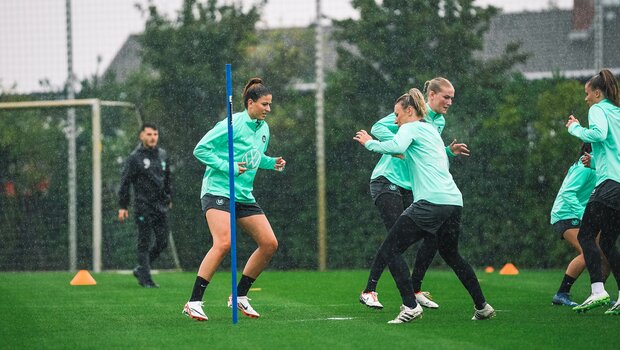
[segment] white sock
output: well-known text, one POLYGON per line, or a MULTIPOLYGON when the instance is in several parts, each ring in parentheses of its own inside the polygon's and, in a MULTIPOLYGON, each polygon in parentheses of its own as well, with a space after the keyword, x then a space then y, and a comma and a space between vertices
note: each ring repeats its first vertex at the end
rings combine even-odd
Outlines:
POLYGON ((593 295, 597 295, 605 293, 607 291, 605 291, 603 282, 595 282, 597 283, 592 283, 591 286, 592 293, 593 295))

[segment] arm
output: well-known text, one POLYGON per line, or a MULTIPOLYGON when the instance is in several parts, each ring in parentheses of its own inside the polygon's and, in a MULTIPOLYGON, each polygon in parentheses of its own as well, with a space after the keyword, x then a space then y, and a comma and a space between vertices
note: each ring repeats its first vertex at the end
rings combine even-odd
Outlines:
POLYGON ((167 156, 166 163, 166 168, 164 174, 164 192, 166 195, 168 207, 172 207, 172 183, 171 166, 171 162, 169 158, 167 156))
POLYGON ((395 122, 396 115, 393 113, 376 122, 372 127, 370 133, 380 141, 387 141, 393 139, 398 130, 398 126, 395 122))
POLYGON ((365 146, 369 150, 379 153, 386 154, 400 154, 404 153, 414 139, 407 133, 408 128, 400 127, 393 140, 381 142, 372 139, 372 137, 364 130, 358 131, 353 139, 365 146))
POLYGON ((579 203, 578 196, 579 193, 584 190, 588 182, 593 170, 590 169, 583 166, 578 166, 568 175, 563 186, 564 190, 561 196, 565 202, 569 204, 573 213, 578 214, 583 205, 579 203))
POLYGON ((131 154, 126 160, 122 170, 118 195, 119 195, 119 207, 118 218, 122 223, 128 216, 128 208, 130 201, 130 187, 134 177, 135 173, 134 169, 131 154))
MULTIPOLYGON (((193 152, 194 156, 203 164, 210 167, 224 172, 228 172, 228 161, 219 157, 214 151, 219 147, 224 147, 228 132, 226 121, 224 120, 217 123, 214 128, 205 134, 196 146, 193 152)), ((240 171, 239 166, 235 170, 235 175, 238 175, 240 171)))
POLYGON ((589 128, 585 128, 580 125, 578 120, 572 115, 570 116, 566 125, 569 133, 577 137, 583 141, 592 143, 605 141, 608 131, 608 123, 603 110, 599 107, 595 105, 590 108, 588 117, 589 121, 589 128))

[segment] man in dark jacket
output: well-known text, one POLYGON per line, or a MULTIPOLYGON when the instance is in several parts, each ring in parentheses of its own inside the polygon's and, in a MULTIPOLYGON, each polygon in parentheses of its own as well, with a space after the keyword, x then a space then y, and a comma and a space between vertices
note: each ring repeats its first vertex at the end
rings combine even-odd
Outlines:
POLYGON ((168 231, 167 214, 171 204, 171 183, 170 164, 165 150, 157 146, 158 140, 158 131, 156 125, 149 123, 144 123, 141 128, 139 136, 141 142, 126 160, 121 177, 119 193, 119 207, 118 218, 122 222, 129 217, 128 208, 131 196, 130 188, 133 184, 135 217, 138 228, 138 242, 137 247, 138 265, 132 272, 142 287, 153 288, 159 286, 152 280, 150 269, 151 265, 168 245, 168 231), (151 234, 155 235, 155 244, 151 247, 151 234))

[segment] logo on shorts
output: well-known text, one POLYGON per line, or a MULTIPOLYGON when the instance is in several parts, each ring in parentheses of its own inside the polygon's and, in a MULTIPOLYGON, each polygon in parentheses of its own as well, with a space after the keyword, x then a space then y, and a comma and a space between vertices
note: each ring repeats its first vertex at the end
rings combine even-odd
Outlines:
POLYGON ((245 162, 247 170, 248 169, 255 169, 259 166, 261 158, 261 153, 256 149, 251 149, 251 150, 245 153, 242 157, 242 162, 245 162))
POLYGON ((222 198, 218 198, 217 200, 216 198, 216 204, 220 206, 224 204, 224 200, 222 198))
POLYGON ((389 188, 391 191, 395 191, 397 190, 397 186, 393 184, 391 184, 390 183, 389 188))
POLYGON ((145 158, 143 160, 144 169, 148 169, 150 166, 151 163, 150 160, 151 159, 145 158))
POLYGON ((579 226, 580 222, 581 221, 577 219, 573 219, 571 222, 572 225, 575 226, 579 226))

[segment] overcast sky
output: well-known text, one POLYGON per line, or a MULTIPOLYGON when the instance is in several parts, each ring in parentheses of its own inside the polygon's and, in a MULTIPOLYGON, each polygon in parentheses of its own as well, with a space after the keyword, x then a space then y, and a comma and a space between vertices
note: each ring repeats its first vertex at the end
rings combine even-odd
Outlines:
MULTIPOLYGON (((0 0, 0 87, 5 91, 15 86, 11 91, 22 92, 41 91, 39 81, 46 78, 54 88, 60 88, 67 77, 66 22, 65 0, 0 0)), ((135 3, 146 4, 147 0, 72 0, 73 51, 74 71, 79 80, 104 71, 129 35, 143 31, 145 18, 135 7, 135 3), (98 65, 98 56, 101 61, 98 65)), ((261 22, 262 27, 308 26, 316 16, 316 0, 270 0, 264 10, 261 22)), ((539 11, 553 6, 565 9, 572 7, 573 0, 475 0, 479 6, 493 5, 502 8, 504 12, 539 11)), ((322 11, 329 17, 337 19, 353 17, 357 15, 350 5, 350 0, 322 0, 322 11)), ((174 17, 183 0, 152 0, 157 8, 174 17)), ((253 3, 254 0, 240 0, 245 3, 253 3)), ((239 0, 219 0, 224 3, 239 0)))

